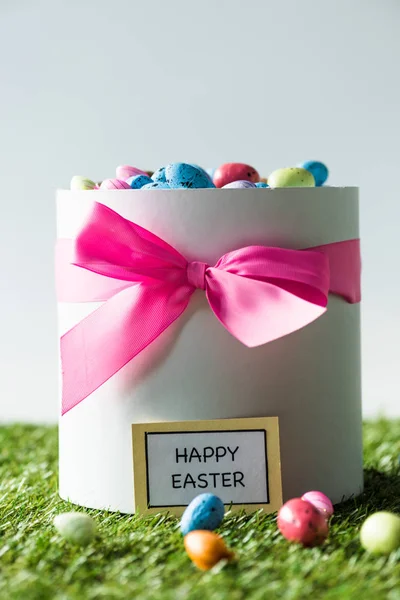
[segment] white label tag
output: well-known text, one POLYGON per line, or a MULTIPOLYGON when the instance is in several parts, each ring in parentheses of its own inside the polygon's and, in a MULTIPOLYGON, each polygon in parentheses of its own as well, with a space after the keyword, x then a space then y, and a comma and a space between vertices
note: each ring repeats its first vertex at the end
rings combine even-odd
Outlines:
POLYGON ((148 508, 186 505, 198 494, 208 492, 218 495, 225 504, 263 504, 269 502, 266 441, 266 430, 245 430, 241 431, 166 432, 154 432, 146 434, 147 469, 148 477, 148 508))

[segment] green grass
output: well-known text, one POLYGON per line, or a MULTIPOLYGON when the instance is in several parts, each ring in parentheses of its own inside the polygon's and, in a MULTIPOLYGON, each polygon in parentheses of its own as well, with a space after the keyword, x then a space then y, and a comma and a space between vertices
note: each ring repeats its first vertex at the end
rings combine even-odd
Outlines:
POLYGON ((365 494, 336 508, 329 540, 322 548, 306 549, 288 544, 277 531, 273 516, 245 515, 227 516, 220 531, 239 558, 236 564, 220 565, 205 573, 196 570, 185 554, 177 520, 171 517, 161 516, 143 518, 88 510, 98 523, 99 535, 95 542, 84 549, 77 548, 60 539, 51 523, 56 514, 74 508, 57 497, 57 433, 55 428, 18 425, 0 428, 0 600, 30 600, 159 599, 228 600, 249 599, 351 599, 400 600, 400 550, 388 557, 374 557, 361 550, 358 540, 359 527, 369 513, 382 509, 399 511, 400 489, 399 465, 400 443, 400 421, 365 423, 365 494))

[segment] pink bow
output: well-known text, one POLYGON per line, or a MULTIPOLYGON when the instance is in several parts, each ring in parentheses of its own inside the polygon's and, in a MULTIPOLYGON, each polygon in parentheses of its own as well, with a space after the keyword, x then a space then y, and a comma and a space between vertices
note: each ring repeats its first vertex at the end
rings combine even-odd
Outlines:
POLYGON ((59 300, 81 301, 106 300, 102 305, 61 337, 61 355, 63 371, 62 414, 66 413, 100 386, 151 343, 184 312, 194 291, 204 289, 210 307, 223 326, 242 343, 250 347, 261 345, 293 332, 307 325, 325 312, 329 292, 339 294, 352 303, 360 300, 360 271, 359 240, 350 240, 308 250, 292 250, 273 247, 251 246, 227 253, 212 267, 202 262, 188 262, 178 251, 150 232, 124 218, 106 206, 95 202, 91 215, 75 241, 73 265, 66 265, 65 257, 70 241, 60 239, 58 253, 59 300), (76 266, 84 268, 78 275, 76 266))

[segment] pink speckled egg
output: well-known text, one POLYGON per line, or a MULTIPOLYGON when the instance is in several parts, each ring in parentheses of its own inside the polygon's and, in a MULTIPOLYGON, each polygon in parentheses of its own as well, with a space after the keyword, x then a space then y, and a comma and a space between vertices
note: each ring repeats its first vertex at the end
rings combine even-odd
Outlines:
POLYGON ((105 179, 101 184, 99 189, 101 190, 130 189, 131 189, 130 185, 124 181, 119 179, 105 179))
POLYGON ((320 512, 328 519, 333 515, 334 509, 331 501, 326 495, 321 492, 317 491, 310 491, 302 495, 301 499, 309 502, 320 512))
POLYGON ((277 524, 280 531, 287 540, 299 543, 307 547, 311 547, 320 545, 324 542, 328 535, 329 529, 327 520, 311 503, 300 498, 294 498, 285 503, 278 512, 277 524))
POLYGON ((220 188, 235 181, 242 181, 244 180, 256 183, 260 181, 260 175, 254 168, 248 165, 240 163, 225 163, 215 170, 213 178, 213 182, 217 188, 220 188))
POLYGON ((139 175, 148 175, 148 173, 147 172, 132 166, 126 165, 122 165, 117 167, 116 171, 116 175, 117 179, 124 180, 125 180, 131 177, 139 175))

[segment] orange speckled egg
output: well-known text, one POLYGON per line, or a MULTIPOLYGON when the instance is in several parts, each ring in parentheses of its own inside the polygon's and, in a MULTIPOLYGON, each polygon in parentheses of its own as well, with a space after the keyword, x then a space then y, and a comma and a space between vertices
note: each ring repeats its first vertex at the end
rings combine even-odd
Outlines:
POLYGON ((184 539, 184 543, 187 554, 195 565, 202 570, 209 570, 218 563, 222 559, 232 560, 235 554, 227 548, 222 538, 214 532, 202 530, 195 530, 187 534, 184 539))

